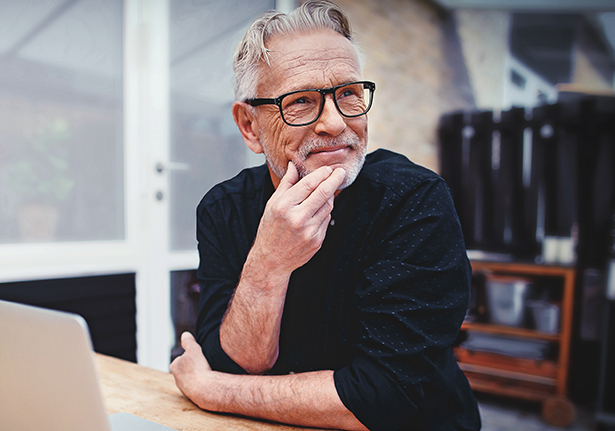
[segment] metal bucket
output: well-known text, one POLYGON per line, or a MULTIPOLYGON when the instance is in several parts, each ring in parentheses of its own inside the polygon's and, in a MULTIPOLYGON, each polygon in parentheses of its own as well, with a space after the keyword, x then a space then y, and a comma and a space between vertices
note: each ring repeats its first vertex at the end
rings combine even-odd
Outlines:
POLYGON ((491 322, 497 324, 517 327, 524 325, 525 307, 525 301, 531 282, 526 279, 514 277, 488 275, 486 279, 486 293, 489 310, 489 314, 491 322))
POLYGON ((559 308, 557 305, 551 304, 545 301, 528 301, 526 305, 531 309, 535 329, 542 332, 553 333, 557 333, 559 329, 559 308))

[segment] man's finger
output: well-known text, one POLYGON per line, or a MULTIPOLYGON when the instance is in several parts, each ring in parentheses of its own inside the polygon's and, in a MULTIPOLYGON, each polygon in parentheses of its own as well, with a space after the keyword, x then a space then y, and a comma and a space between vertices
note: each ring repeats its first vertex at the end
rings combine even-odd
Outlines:
POLYGON ((311 208, 315 215, 323 206, 327 205, 328 201, 333 197, 335 193, 344 182, 346 175, 346 171, 342 168, 336 168, 330 176, 320 183, 316 189, 306 198, 302 204, 306 206, 306 208, 311 208))
POLYGON ((283 192, 289 189, 296 184, 299 180, 299 174, 297 169, 293 162, 289 161, 286 173, 285 173, 280 182, 278 189, 283 192))
POLYGON ((181 345, 183 349, 187 351, 188 349, 193 348, 196 346, 194 345, 199 346, 194 337, 190 332, 186 331, 182 333, 181 338, 181 345))
POLYGON ((321 228, 326 228, 326 226, 329 222, 328 217, 331 213, 333 209, 334 205, 334 200, 335 196, 333 194, 328 200, 324 202, 322 206, 315 211, 313 218, 321 221, 321 228))
POLYGON ((317 169, 301 179, 289 190, 291 198, 290 201, 295 204, 299 204, 311 195, 320 185, 322 183, 330 177, 333 171, 332 167, 324 166, 317 169))

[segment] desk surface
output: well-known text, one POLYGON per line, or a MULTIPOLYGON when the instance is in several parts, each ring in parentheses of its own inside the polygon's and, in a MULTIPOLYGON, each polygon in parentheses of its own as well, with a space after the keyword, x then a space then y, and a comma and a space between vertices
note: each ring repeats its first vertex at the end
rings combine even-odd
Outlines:
POLYGON ((180 431, 227 430, 231 431, 240 430, 277 431, 304 430, 304 428, 288 426, 235 416, 207 412, 200 409, 183 395, 177 388, 171 374, 144 367, 133 363, 102 355, 96 354, 96 363, 108 413, 127 412, 162 424, 180 431))

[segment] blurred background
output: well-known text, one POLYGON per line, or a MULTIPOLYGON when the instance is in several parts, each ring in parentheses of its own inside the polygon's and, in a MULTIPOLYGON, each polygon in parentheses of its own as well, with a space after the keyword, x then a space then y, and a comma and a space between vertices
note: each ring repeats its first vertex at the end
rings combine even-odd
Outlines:
MULTIPOLYGON (((0 298, 79 312, 87 319, 98 351, 166 370, 180 330, 192 328, 198 291, 193 271, 198 264, 195 236, 195 208, 202 196, 215 184, 265 160, 247 150, 229 112, 233 101, 232 54, 250 22, 262 12, 274 8, 288 12, 298 4, 293 0, 0 0, 0 298)), ((487 296, 492 275, 515 277, 535 287, 522 300, 545 301, 557 308, 556 335, 541 335, 528 319, 511 324, 515 340, 545 343, 551 353, 531 358, 532 380, 541 380, 553 395, 562 395, 609 418, 615 413, 612 316, 615 221, 615 96, 615 2, 611 0, 336 0, 349 16, 364 58, 364 77, 377 83, 374 105, 369 115, 370 150, 387 147, 441 174, 451 187, 471 257, 476 263, 473 303, 463 334, 511 335, 494 320, 487 296)), ((490 366, 507 352, 498 351, 492 356, 466 356, 467 367, 510 377, 510 373, 528 374, 526 361, 490 366)), ((475 350, 461 339, 460 355, 475 350)), ((496 393, 508 384, 491 378, 496 393)))

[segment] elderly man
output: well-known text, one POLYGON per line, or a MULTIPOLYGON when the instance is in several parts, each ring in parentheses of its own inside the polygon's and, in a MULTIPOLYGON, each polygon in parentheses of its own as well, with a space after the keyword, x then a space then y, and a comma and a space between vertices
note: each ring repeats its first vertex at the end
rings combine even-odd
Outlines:
POLYGON ((399 155, 381 150, 367 155, 367 114, 376 85, 363 79, 348 20, 340 8, 326 1, 309 1, 290 16, 268 11, 251 26, 236 52, 234 66, 237 82, 233 116, 250 150, 266 155, 266 165, 246 170, 209 191, 198 207, 199 276, 201 291, 196 341, 189 333, 181 335, 185 353, 170 365, 180 390, 203 409, 252 416, 285 423, 327 428, 386 430, 475 430, 481 428, 478 410, 467 380, 457 365, 451 349, 466 310, 470 271, 459 224, 444 180, 399 155))

